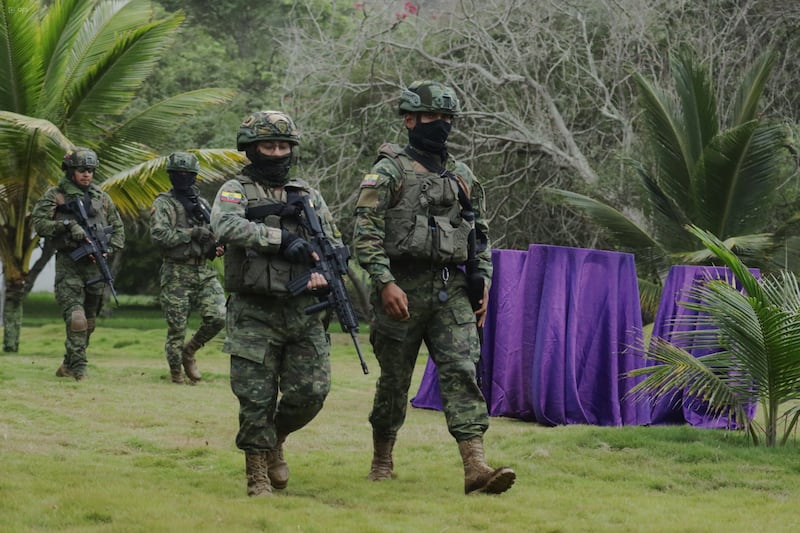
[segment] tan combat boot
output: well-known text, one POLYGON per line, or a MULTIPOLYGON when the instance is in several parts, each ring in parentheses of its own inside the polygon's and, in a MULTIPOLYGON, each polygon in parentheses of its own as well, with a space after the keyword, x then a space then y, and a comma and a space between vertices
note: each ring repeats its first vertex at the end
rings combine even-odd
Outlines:
POLYGON ((248 496, 270 496, 272 493, 272 488, 267 474, 268 470, 266 452, 245 452, 246 464, 247 488, 248 496))
POLYGON ((170 374, 172 383, 179 384, 184 384, 185 382, 183 376, 183 370, 180 364, 175 365, 170 365, 170 374))
POLYGON ((373 437, 374 452, 370 471, 367 479, 373 481, 380 481, 392 479, 393 475, 393 466, 392 451, 395 443, 395 439, 381 439, 373 437))
POLYGON ((73 378, 75 377, 69 368, 68 368, 63 362, 57 370, 55 374, 58 377, 66 377, 73 378))
POLYGON ((494 469, 485 463, 483 444, 481 437, 476 437, 465 441, 458 442, 459 450, 461 454, 465 473, 465 494, 476 492, 482 492, 494 494, 499 494, 509 489, 514 483, 516 476, 514 471, 508 467, 494 469))
POLYGON ((193 383, 202 380, 201 375, 196 365, 195 353, 203 346, 192 337, 184 346, 182 350, 182 364, 187 376, 193 383))
POLYGON ((289 472, 288 465, 284 459, 283 452, 283 444, 286 439, 286 435, 278 434, 275 448, 267 453, 268 472, 268 476, 273 488, 278 489, 283 489, 287 486, 289 478, 289 472))

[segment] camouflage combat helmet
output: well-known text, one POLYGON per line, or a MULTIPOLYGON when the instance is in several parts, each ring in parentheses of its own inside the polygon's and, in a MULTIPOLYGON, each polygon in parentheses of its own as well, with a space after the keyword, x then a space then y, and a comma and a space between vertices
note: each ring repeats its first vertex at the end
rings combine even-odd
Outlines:
POLYGON ((399 109, 399 114, 426 112, 441 113, 451 115, 457 115, 459 111, 459 101, 454 90, 449 87, 437 82, 428 80, 414 82, 406 89, 402 93, 400 98, 399 109))
POLYGON ((199 162, 197 158, 194 154, 186 152, 173 152, 167 157, 166 169, 168 172, 175 171, 189 172, 197 174, 200 170, 199 162))
POLYGON ((278 111, 264 110, 249 114, 240 125, 237 137, 237 149, 241 151, 246 149, 246 145, 254 142, 270 140, 277 141, 286 141, 294 145, 298 145, 300 135, 292 119, 285 113, 278 111))
POLYGON ((82 147, 75 147, 66 153, 62 161, 61 168, 66 171, 80 167, 88 167, 94 169, 98 168, 99 162, 98 157, 94 151, 88 148, 82 147))

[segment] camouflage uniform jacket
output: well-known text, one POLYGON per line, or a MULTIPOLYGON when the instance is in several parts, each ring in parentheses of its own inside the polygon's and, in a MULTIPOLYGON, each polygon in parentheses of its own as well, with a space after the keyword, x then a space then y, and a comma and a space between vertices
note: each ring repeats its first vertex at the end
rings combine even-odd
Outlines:
MULTIPOLYGON (((176 261, 207 258, 211 257, 211 251, 198 242, 192 239, 190 232, 193 227, 209 227, 207 223, 187 214, 186 209, 175 196, 174 191, 158 194, 154 201, 151 213, 150 235, 153 242, 160 248, 162 256, 166 259, 176 261)), ((205 199, 198 197, 198 200, 209 213, 211 207, 205 199)), ((215 243, 211 242, 207 246, 213 247, 215 243)))
MULTIPOLYGON (((73 182, 66 177, 62 177, 57 186, 52 187, 46 191, 34 207, 31 216, 34 229, 41 236, 47 239, 54 239, 56 247, 60 251, 68 252, 78 247, 79 243, 69 240, 69 228, 65 225, 64 220, 74 220, 75 216, 59 207, 66 205, 71 197, 85 197, 85 191, 76 186, 73 182)), ((123 222, 117 209, 108 194, 103 191, 95 184, 91 184, 87 189, 91 204, 89 224, 101 227, 111 226, 112 230, 108 240, 109 253, 113 253, 122 249, 125 241, 123 222)))
POLYGON ((283 229, 308 239, 305 229, 288 218, 272 215, 260 220, 251 220, 246 217, 248 206, 265 202, 269 204, 286 204, 289 190, 294 190, 309 196, 321 220, 322 229, 335 246, 342 246, 341 235, 333 220, 330 210, 319 192, 302 179, 291 179, 282 187, 266 188, 244 175, 240 175, 221 186, 214 202, 211 213, 211 224, 217 238, 227 246, 225 269, 225 289, 234 292, 249 292, 288 295, 284 284, 302 272, 307 271, 307 267, 289 264, 279 253, 283 229), (266 282, 254 280, 253 276, 261 276, 265 271, 277 279, 266 282), (248 270, 248 265, 254 265, 256 260, 268 262, 266 266, 248 270))
MULTIPOLYGON (((395 217, 387 217, 398 205, 415 206, 417 210, 403 213, 399 216, 428 219, 433 214, 436 201, 429 202, 424 198, 408 198, 412 194, 424 195, 419 193, 421 187, 410 188, 404 185, 407 180, 415 179, 434 183, 438 180, 453 181, 434 174, 402 152, 402 148, 397 145, 384 145, 381 149, 381 155, 368 174, 362 179, 357 207, 353 245, 358 261, 370 276, 374 287, 380 289, 396 279, 391 270, 391 259, 407 259, 411 257, 393 257, 389 251, 397 247, 387 242, 387 232, 392 233, 392 226, 399 224, 395 217), (392 158, 387 154, 396 154, 392 158)), ((485 209, 484 190, 469 168, 464 164, 449 157, 446 166, 456 177, 469 198, 475 214, 475 227, 488 236, 488 225, 484 217, 485 209)), ((487 288, 491 282, 492 270, 490 246, 487 241, 487 247, 478 253, 480 274, 485 278, 487 288)), ((459 211, 458 201, 449 206, 449 212, 459 211)), ((439 190, 447 190, 447 183, 440 185, 439 190)), ((425 264, 424 260, 419 260, 421 265, 425 264)), ((466 238, 466 234, 461 233, 462 238, 466 238)))

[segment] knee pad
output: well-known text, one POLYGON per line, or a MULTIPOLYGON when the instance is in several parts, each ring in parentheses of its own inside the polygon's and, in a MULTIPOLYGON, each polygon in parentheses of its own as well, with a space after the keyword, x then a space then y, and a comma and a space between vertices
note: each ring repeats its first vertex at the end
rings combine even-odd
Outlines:
POLYGON ((70 330, 74 332, 82 332, 87 330, 88 326, 87 320, 83 309, 76 309, 72 311, 70 318, 70 330))
POLYGON ((96 318, 86 319, 87 325, 87 330, 90 335, 92 334, 95 329, 96 325, 96 318))

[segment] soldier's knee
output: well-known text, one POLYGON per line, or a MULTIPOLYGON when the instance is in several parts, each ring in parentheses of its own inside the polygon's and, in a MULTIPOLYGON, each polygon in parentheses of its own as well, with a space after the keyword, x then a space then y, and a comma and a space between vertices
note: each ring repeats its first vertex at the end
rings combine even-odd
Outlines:
POLYGON ((88 322, 85 313, 83 309, 74 309, 71 314, 69 319, 70 321, 69 326, 71 331, 76 332, 82 332, 87 331, 88 326, 88 322))
POLYGON ((87 319, 87 331, 90 335, 95 331, 96 323, 96 319, 94 318, 90 318, 92 319, 87 319))

